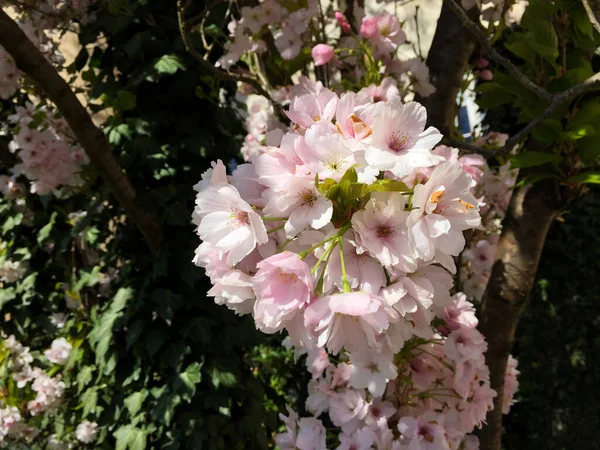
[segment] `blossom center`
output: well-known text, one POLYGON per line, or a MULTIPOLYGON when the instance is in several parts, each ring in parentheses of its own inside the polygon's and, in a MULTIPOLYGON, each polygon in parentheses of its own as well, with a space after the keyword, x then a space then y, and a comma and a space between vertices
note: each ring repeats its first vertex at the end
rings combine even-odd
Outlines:
POLYGON ((233 226, 235 228, 248 225, 249 223, 249 218, 248 213, 243 211, 237 210, 232 210, 230 214, 230 222, 233 226))
POLYGON ((311 190, 305 189, 299 194, 301 206, 307 206, 312 207, 316 201, 317 199, 316 195, 311 190))
POLYGON ((295 274, 281 271, 279 275, 281 281, 284 283, 296 284, 299 280, 298 276, 295 274))
POLYGON ((388 145, 389 149, 397 153, 404 151, 408 146, 409 142, 409 138, 405 135, 397 132, 394 132, 391 136, 388 145))
POLYGON ((394 229, 386 225, 380 225, 377 230, 377 235, 379 238, 386 239, 393 237, 395 233, 394 229))
POLYGON ((438 203, 441 198, 443 195, 444 191, 442 190, 438 190, 431 194, 429 201, 432 203, 438 203))
POLYGON ((426 426, 421 426, 419 429, 418 434, 423 437, 424 440, 430 443, 432 443, 434 440, 433 436, 430 432, 429 428, 426 426))
POLYGON ((379 372, 378 371, 378 365, 374 362, 369 362, 366 367, 373 373, 379 372))

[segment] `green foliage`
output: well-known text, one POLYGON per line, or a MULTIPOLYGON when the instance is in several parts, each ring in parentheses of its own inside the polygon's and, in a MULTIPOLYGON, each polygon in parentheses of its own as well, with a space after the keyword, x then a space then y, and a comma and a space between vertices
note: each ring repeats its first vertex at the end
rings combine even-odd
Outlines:
MULTIPOLYGON (((573 0, 560 0, 549 2, 542 0, 535 0, 529 2, 519 28, 507 32, 503 45, 523 74, 536 84, 542 87, 552 94, 563 92, 583 82, 595 73, 591 63, 591 55, 600 45, 600 35, 594 31, 581 2, 573 0)), ((593 164, 599 155, 593 143, 600 124, 599 119, 600 103, 595 93, 577 97, 573 106, 566 101, 541 123, 532 129, 531 136, 545 147, 552 147, 552 154, 535 158, 522 155, 527 161, 515 160, 512 167, 530 167, 551 162, 558 165, 561 153, 578 152, 585 163, 593 164)), ((506 105, 516 109, 519 123, 526 124, 540 115, 549 105, 525 87, 512 75, 496 69, 493 82, 479 84, 477 90, 480 94, 478 102, 482 108, 491 109, 506 105)), ((566 163, 570 164, 572 159, 566 159, 566 163)))
MULTIPOLYGON (((43 352, 56 336, 64 336, 74 347, 67 365, 50 367, 42 355, 36 352, 36 361, 63 379, 68 389, 61 406, 52 420, 35 423, 43 431, 31 449, 46 448, 45 438, 51 434, 70 437, 82 419, 98 422, 100 435, 93 449, 264 449, 279 426, 277 415, 283 411, 288 382, 296 393, 306 380, 287 351, 280 347, 281 336, 267 337, 257 331, 249 317, 240 318, 205 295, 211 284, 191 261, 198 243, 190 218, 194 205, 194 185, 215 158, 227 163, 238 155, 243 133, 239 117, 231 107, 235 85, 212 77, 187 54, 179 35, 175 2, 118 1, 99 2, 96 22, 81 26, 80 41, 86 47, 70 70, 81 73, 92 97, 91 107, 96 112, 111 108, 103 129, 120 163, 134 184, 140 204, 156 209, 168 238, 158 257, 152 256, 138 230, 126 217, 102 181, 91 172, 82 192, 63 198, 27 196, 27 211, 35 211, 31 218, 11 202, 0 199, 0 231, 7 246, 0 257, 29 261, 28 277, 0 288, 1 328, 6 335, 14 334, 24 345, 43 352), (58 329, 50 320, 51 313, 69 313, 65 328, 58 329), (254 350, 260 346, 264 353, 259 359, 254 350), (101 46, 95 42, 102 32, 101 46), (86 214, 69 215, 80 210, 86 214)), ((14 401, 23 401, 12 379, 6 379, 0 376, 14 401)), ((0 114, 2 121, 13 112, 14 104, 6 102, 0 114)))

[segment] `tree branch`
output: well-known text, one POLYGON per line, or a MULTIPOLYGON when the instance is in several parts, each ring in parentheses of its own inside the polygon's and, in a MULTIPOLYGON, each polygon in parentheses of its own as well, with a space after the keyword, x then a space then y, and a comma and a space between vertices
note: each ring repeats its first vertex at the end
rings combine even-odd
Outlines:
MULTIPOLYGON (((437 24, 434 38, 429 51, 427 61, 431 82, 436 88, 436 92, 428 97, 415 96, 415 100, 421 103, 426 107, 428 114, 427 120, 429 125, 436 127, 445 135, 450 135, 456 113, 456 98, 463 82, 464 75, 469 66, 468 62, 475 48, 476 43, 474 38, 463 26, 457 15, 453 13, 449 6, 443 3, 437 24)), ((472 8, 468 13, 474 17, 479 17, 479 8, 472 8)))
POLYGON ((565 103, 586 92, 600 87, 600 72, 581 83, 567 90, 552 96, 550 105, 538 116, 530 122, 516 134, 507 140, 504 146, 500 148, 492 150, 485 150, 468 144, 453 141, 446 145, 451 145, 464 150, 468 153, 479 153, 489 158, 508 155, 521 140, 525 138, 531 131, 535 127, 552 115, 559 107, 565 103))
POLYGON ((504 67, 509 73, 515 77, 518 82, 537 96, 547 102, 551 101, 551 94, 547 91, 534 83, 528 78, 508 59, 497 52, 490 43, 481 27, 470 18, 455 0, 444 0, 444 2, 459 18, 463 26, 473 34, 483 49, 489 57, 504 67))
POLYGON ((144 236, 151 250, 156 253, 160 248, 163 238, 162 230, 156 216, 140 206, 133 187, 114 156, 103 132, 94 125, 91 118, 68 85, 14 21, 0 8, 0 45, 11 55, 19 69, 30 77, 54 103, 73 131, 79 143, 83 147, 91 162, 105 181, 115 197, 144 236))
POLYGON ((588 0, 583 0, 583 4, 590 21, 596 30, 600 33, 600 24, 597 17, 595 12, 593 10, 588 0))

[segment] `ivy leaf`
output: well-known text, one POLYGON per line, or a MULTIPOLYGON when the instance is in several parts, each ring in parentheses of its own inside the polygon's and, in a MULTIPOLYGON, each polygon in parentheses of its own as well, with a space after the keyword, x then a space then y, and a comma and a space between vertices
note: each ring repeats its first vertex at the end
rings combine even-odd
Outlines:
POLYGON ((95 369, 93 366, 83 366, 79 371, 77 377, 77 394, 79 395, 83 389, 92 379, 92 375, 95 369))
POLYGON ((159 74, 173 74, 177 72, 177 70, 185 70, 185 67, 178 55, 164 55, 155 62, 154 67, 159 74))
POLYGON ((2 234, 5 235, 10 231, 19 225, 20 225, 23 217, 23 213, 18 213, 16 214, 11 216, 7 218, 2 227, 2 234))
POLYGON ((116 450, 144 450, 146 447, 146 432, 132 424, 128 424, 117 429, 113 434, 116 440, 116 450))
POLYGON ((129 288, 121 288, 117 293, 111 302, 108 308, 96 321, 91 331, 88 336, 90 342, 95 351, 96 357, 96 363, 102 370, 106 367, 108 360, 107 355, 113 335, 113 327, 115 322, 121 315, 122 311, 133 296, 133 290, 129 288))
POLYGON ((93 387, 85 391, 81 398, 82 398, 83 408, 82 416, 85 418, 91 413, 95 411, 97 405, 98 395, 97 388, 93 387))
POLYGON ((141 390, 143 391, 136 392, 128 396, 124 401, 125 405, 127 408, 131 417, 135 417, 141 409, 142 405, 148 394, 148 390, 141 390))
POLYGON ((56 210, 55 212, 53 212, 48 223, 42 227, 38 233, 37 240, 38 245, 40 245, 49 237, 53 227, 56 221, 57 214, 56 210))
POLYGON ((184 396, 189 401, 194 394, 196 389, 196 384, 200 383, 202 376, 201 372, 202 364, 203 363, 195 362, 186 367, 185 371, 179 374, 179 379, 185 388, 187 392, 184 396))

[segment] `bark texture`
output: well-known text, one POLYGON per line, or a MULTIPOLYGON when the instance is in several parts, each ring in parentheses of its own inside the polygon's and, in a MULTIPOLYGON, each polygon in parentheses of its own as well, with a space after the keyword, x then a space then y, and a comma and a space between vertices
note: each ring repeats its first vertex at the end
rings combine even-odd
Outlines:
POLYGON ((128 178, 112 153, 111 148, 103 132, 93 124, 91 117, 79 101, 69 86, 11 18, 0 9, 0 45, 11 55, 19 69, 33 80, 37 85, 56 105, 58 109, 68 123, 79 143, 83 148, 91 161, 127 214, 143 234, 152 252, 158 252, 163 239, 162 229, 156 216, 142 207, 136 197, 136 193, 128 178))
MULTIPOLYGON (((516 189, 513 194, 504 221, 497 254, 488 285, 482 301, 479 330, 483 333, 488 343, 486 362, 490 370, 491 388, 497 391, 498 395, 494 400, 494 409, 487 414, 487 425, 479 432, 481 450, 500 450, 502 434, 502 403, 504 382, 508 356, 514 343, 516 329, 532 288, 545 240, 551 223, 564 206, 556 185, 551 179, 534 183, 516 189)), ((520 180, 528 175, 528 171, 524 170, 520 175, 520 180)))
MULTIPOLYGON (((444 2, 426 63, 429 68, 430 81, 436 88, 436 92, 427 98, 416 96, 415 100, 427 107, 428 119, 428 124, 439 129, 444 135, 448 136, 456 114, 456 99, 465 73, 469 66, 469 60, 476 46, 475 38, 463 26, 460 20, 444 2)), ((467 11, 467 15, 473 20, 478 20, 479 14, 479 9, 475 7, 467 11)))

